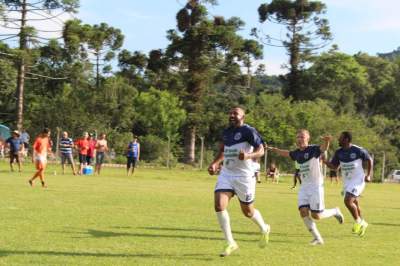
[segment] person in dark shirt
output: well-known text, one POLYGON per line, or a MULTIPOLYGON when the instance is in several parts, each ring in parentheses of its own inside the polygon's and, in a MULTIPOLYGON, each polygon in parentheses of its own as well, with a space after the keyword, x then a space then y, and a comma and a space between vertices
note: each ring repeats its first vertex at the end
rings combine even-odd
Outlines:
POLYGON ((12 137, 8 138, 6 141, 7 144, 9 149, 10 163, 10 167, 11 171, 14 171, 13 165, 14 161, 18 164, 18 168, 20 173, 22 169, 21 164, 20 155, 24 150, 24 146, 23 142, 20 138, 20 132, 16 130, 12 132, 12 137))

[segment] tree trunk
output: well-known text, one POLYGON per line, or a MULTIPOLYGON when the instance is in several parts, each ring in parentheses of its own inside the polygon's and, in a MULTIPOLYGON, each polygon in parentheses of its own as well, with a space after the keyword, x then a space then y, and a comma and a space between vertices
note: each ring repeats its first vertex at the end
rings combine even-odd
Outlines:
MULTIPOLYGON (((18 130, 21 130, 23 127, 23 122, 24 92, 25 70, 25 64, 24 55, 23 55, 19 62, 18 66, 17 85, 16 92, 17 90, 17 104, 16 108, 17 112, 16 115, 17 119, 16 124, 18 130)), ((27 48, 26 31, 25 33, 26 17, 27 12, 26 7, 26 0, 23 0, 21 7, 21 24, 19 36, 20 37, 19 42, 19 49, 25 52, 27 48)))
POLYGON ((100 64, 100 52, 98 52, 100 51, 96 52, 96 89, 99 90, 100 86, 100 68, 99 70, 100 64))
POLYGON ((195 127, 191 126, 187 126, 185 129, 184 135, 185 135, 184 141, 185 155, 184 162, 188 164, 194 164, 195 160, 195 143, 196 131, 195 127))

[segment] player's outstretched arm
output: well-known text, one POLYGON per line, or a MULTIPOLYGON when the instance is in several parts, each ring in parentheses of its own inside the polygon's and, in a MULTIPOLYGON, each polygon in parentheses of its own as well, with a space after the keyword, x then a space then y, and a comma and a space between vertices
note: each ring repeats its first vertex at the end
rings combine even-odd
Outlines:
POLYGON ((286 157, 290 158, 288 157, 290 157, 289 152, 289 150, 277 149, 279 148, 268 146, 268 150, 272 151, 272 152, 276 153, 281 156, 286 157))
POLYGON ((212 175, 216 174, 218 171, 221 163, 224 159, 224 144, 221 143, 219 149, 217 156, 215 158, 211 164, 209 165, 208 170, 209 174, 212 175))

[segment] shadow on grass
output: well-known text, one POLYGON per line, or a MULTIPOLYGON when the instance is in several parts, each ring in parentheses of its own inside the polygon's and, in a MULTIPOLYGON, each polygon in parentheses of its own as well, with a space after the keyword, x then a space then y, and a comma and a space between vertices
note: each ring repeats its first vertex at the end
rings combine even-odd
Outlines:
POLYGON ((370 224, 374 225, 383 226, 400 227, 400 224, 386 223, 374 223, 376 222, 370 224))
POLYGON ((162 259, 190 260, 212 261, 218 257, 214 255, 209 254, 193 253, 179 255, 161 254, 139 253, 115 253, 93 252, 79 252, 57 251, 42 251, 28 250, 24 251, 14 250, 6 250, 0 249, 0 257, 10 256, 15 255, 24 255, 53 256, 75 256, 90 257, 121 258, 139 258, 162 259))
MULTIPOLYGON (((139 228, 139 229, 146 230, 162 230, 178 232, 197 232, 195 231, 217 233, 221 235, 220 237, 210 236, 203 236, 183 234, 160 234, 141 232, 117 232, 105 230, 89 229, 79 229, 67 228, 70 230, 62 231, 51 231, 55 233, 60 233, 80 235, 81 236, 71 236, 75 239, 90 238, 101 238, 124 237, 139 237, 155 239, 159 238, 172 239, 204 240, 220 241, 224 241, 221 231, 213 230, 202 229, 198 230, 197 229, 191 230, 192 229, 170 228, 148 227, 139 228)), ((258 236, 253 239, 236 238, 237 241, 244 242, 253 242, 253 243, 258 241, 258 236)), ((271 242, 276 242, 289 243, 294 241, 285 241, 273 239, 272 238, 271 242)), ((258 235, 258 233, 252 233, 240 232, 241 234, 254 235, 258 235)))
MULTIPOLYGON (((163 227, 139 227, 138 229, 150 230, 161 231, 175 231, 180 232, 178 231, 193 232, 203 232, 218 233, 222 233, 221 230, 215 230, 199 228, 183 228, 163 227)), ((308 234, 304 233, 297 234, 295 233, 293 234, 273 232, 270 234, 273 236, 283 236, 287 237, 288 236, 303 237, 308 234)), ((253 235, 257 236, 261 233, 253 231, 251 232, 237 231, 233 231, 231 232, 235 235, 253 235)))
MULTIPOLYGON (((217 233, 221 233, 221 230, 216 230, 197 228, 183 228, 163 227, 139 227, 138 229, 150 230, 165 231, 177 231, 177 232, 181 231, 186 232, 204 232, 217 233)), ((255 232, 250 232, 236 231, 232 231, 233 234, 253 235, 259 235, 259 233, 255 232)))

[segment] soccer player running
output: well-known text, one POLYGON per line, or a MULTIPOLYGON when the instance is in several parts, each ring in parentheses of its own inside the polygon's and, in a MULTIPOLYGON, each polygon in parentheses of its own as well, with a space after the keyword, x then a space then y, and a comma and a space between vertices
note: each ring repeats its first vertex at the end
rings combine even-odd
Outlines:
POLYGON ((27 180, 32 187, 33 185, 33 181, 38 177, 40 178, 41 182, 43 188, 47 188, 47 186, 45 182, 44 173, 45 169, 47 165, 47 155, 48 153, 52 153, 51 149, 50 134, 50 130, 46 127, 35 140, 34 144, 33 145, 33 157, 32 159, 35 164, 37 170, 31 179, 27 180))
POLYGON ((345 198, 344 196, 344 202, 347 208, 353 217, 355 222, 352 229, 352 232, 364 237, 368 224, 361 216, 361 209, 359 205, 359 198, 365 187, 365 182, 369 182, 370 180, 373 162, 368 152, 363 148, 352 144, 352 133, 345 131, 341 133, 338 141, 340 148, 335 153, 330 162, 325 162, 329 168, 337 170, 340 165, 343 178, 345 198), (367 174, 364 173, 363 162, 367 162, 367 174))
POLYGON ((307 129, 302 129, 297 132, 296 141, 297 149, 292 151, 277 149, 279 148, 269 147, 269 149, 282 156, 290 158, 298 163, 300 168, 301 186, 298 195, 298 206, 301 218, 303 219, 305 225, 312 235, 314 239, 309 243, 312 245, 320 245, 324 243, 323 239, 317 228, 316 224, 313 219, 318 220, 334 216, 341 225, 344 221, 344 218, 339 208, 325 209, 324 200, 324 191, 323 182, 324 178, 321 170, 320 157, 329 147, 332 136, 323 136, 324 143, 320 146, 316 145, 309 145, 310 135, 307 129))
POLYGON ((138 142, 136 137, 133 137, 133 141, 129 142, 127 149, 127 175, 133 175, 136 165, 140 158, 140 143, 138 142))
POLYGON ((230 219, 227 209, 230 199, 236 194, 240 202, 241 209, 244 215, 252 220, 259 228, 261 232, 261 238, 259 242, 259 247, 264 248, 268 242, 270 226, 264 222, 262 215, 254 206, 256 180, 254 176, 254 171, 252 159, 261 157, 264 153, 264 145, 263 141, 255 129, 244 123, 245 113, 243 109, 237 107, 230 110, 229 115, 229 127, 223 131, 223 141, 216 157, 209 167, 208 171, 210 175, 216 174, 219 170, 222 160, 223 164, 215 187, 214 200, 214 205, 217 217, 227 243, 220 256, 228 256, 239 247, 234 240, 231 232, 230 219))
POLYGON ((73 173, 73 175, 76 175, 75 164, 73 158, 72 149, 74 146, 73 140, 72 139, 68 137, 68 132, 64 131, 60 140, 60 145, 59 143, 60 149, 60 153, 62 170, 62 174, 65 174, 65 164, 68 162, 71 166, 73 173))

